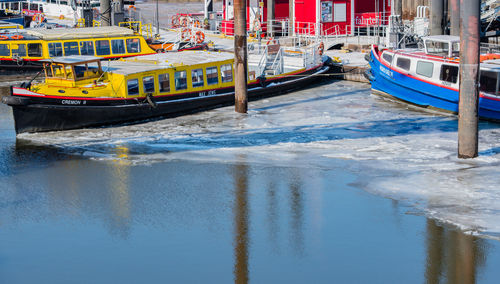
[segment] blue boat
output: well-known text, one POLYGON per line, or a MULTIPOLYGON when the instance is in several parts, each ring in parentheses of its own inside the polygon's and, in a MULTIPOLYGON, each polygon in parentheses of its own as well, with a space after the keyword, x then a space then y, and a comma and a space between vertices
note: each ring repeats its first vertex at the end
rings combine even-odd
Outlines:
MULTIPOLYGON (((459 90, 459 37, 451 36, 432 36, 424 38, 424 49, 388 49, 373 45, 369 59, 370 69, 364 74, 371 81, 372 93, 399 100, 427 109, 437 110, 457 114, 458 112, 459 90)), ((500 54, 481 54, 480 75, 479 118, 489 120, 500 121, 500 95, 499 91, 500 75, 500 54)))

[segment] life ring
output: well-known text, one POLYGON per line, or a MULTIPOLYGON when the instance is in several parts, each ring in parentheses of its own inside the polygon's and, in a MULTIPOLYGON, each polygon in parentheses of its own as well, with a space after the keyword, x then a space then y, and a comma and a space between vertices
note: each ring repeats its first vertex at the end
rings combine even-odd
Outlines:
POLYGON ((255 18, 252 24, 254 32, 255 31, 261 31, 261 24, 259 19, 255 18))
POLYGON ((21 35, 14 35, 9 38, 16 40, 23 39, 23 36, 21 35))
POLYGON ((179 15, 173 15, 172 18, 171 22, 172 28, 176 28, 179 27, 180 22, 179 19, 179 15))
POLYGON ((195 20, 193 26, 197 28, 200 28, 201 26, 201 24, 199 20, 195 20))
POLYGON ((274 38, 269 38, 267 42, 266 41, 266 45, 270 45, 270 44, 274 45, 278 43, 277 42, 274 38))
POLYGON ((0 35, 0 40, 4 40, 8 39, 8 36, 2 35, 0 35))
POLYGON ((204 33, 200 31, 196 31, 195 36, 194 34, 194 39, 196 43, 200 44, 204 41, 205 37, 205 34, 204 33))
POLYGON ((32 17, 32 21, 39 23, 42 23, 45 19, 43 14, 41 12, 40 14, 36 14, 32 17))
POLYGON ((325 43, 321 42, 320 43, 318 46, 318 53, 319 55, 323 55, 324 49, 324 44, 325 43))
POLYGON ((185 28, 183 30, 182 28, 181 35, 181 39, 184 40, 190 38, 191 38, 192 34, 191 29, 185 28))
POLYGON ((63 20, 65 18, 64 15, 60 15, 59 18, 61 20, 63 20))
POLYGON ((189 23, 189 21, 188 17, 180 17, 179 22, 180 26, 183 27, 187 27, 189 23))

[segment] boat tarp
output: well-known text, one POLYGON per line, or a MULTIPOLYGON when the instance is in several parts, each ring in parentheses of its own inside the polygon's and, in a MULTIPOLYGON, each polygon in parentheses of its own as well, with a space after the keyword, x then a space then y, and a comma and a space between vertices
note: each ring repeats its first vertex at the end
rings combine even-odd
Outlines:
POLYGON ((113 26, 109 26, 107 27, 99 27, 77 28, 67 28, 45 29, 35 29, 25 30, 28 34, 39 38, 43 40, 60 40, 75 39, 92 38, 111 37, 130 36, 135 34, 131 29, 121 27, 113 26))

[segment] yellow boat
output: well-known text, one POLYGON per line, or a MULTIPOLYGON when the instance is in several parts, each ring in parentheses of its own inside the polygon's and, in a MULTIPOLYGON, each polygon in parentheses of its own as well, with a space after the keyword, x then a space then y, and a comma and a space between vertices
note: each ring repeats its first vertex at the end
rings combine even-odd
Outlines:
POLYGON ((41 68, 40 61, 56 57, 65 56, 76 56, 81 55, 98 57, 102 59, 111 59, 134 56, 152 54, 156 52, 148 46, 143 36, 135 34, 133 30, 122 27, 112 26, 108 27, 70 28, 44 29, 28 29, 16 32, 6 33, 0 34, 0 68, 15 68, 16 70, 22 68, 41 68))
MULTIPOLYGON (((173 116, 234 103, 233 53, 198 51, 184 51, 181 57, 179 53, 162 53, 113 61, 101 62, 98 58, 86 56, 57 58, 52 60, 44 60, 45 79, 44 83, 27 83, 19 87, 13 87, 11 96, 2 97, 2 102, 13 107, 16 133, 72 129, 136 121, 157 117, 173 116)), ((249 99, 278 95, 293 89, 302 88, 330 70, 335 66, 329 57, 314 54, 309 59, 295 58, 291 61, 271 70, 268 63, 258 64, 249 64, 248 93, 249 99)), ((263 54, 261 58, 269 58, 270 54, 263 54)), ((287 62, 276 57, 274 61, 287 62)))

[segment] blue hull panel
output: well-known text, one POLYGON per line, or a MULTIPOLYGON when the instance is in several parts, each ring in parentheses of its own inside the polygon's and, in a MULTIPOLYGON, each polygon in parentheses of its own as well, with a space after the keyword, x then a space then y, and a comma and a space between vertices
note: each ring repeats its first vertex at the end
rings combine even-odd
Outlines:
MULTIPOLYGON (((373 90, 388 94, 398 99, 424 108, 431 107, 441 109, 449 112, 458 113, 459 92, 425 82, 395 71, 380 63, 374 55, 372 50, 370 63, 371 69, 370 71, 373 77, 371 83, 373 90)), ((480 118, 500 121, 500 101, 480 97, 479 102, 479 114, 480 118)))

